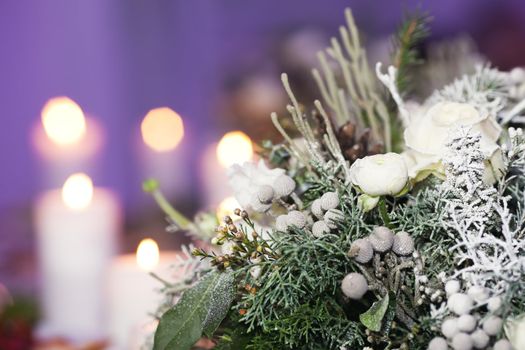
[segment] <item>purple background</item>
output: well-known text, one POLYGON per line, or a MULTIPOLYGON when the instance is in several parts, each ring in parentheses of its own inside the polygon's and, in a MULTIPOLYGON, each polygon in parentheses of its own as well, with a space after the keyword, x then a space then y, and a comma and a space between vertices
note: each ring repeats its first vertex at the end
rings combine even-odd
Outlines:
POLYGON ((37 1, 3 0, 0 4, 0 111, 2 123, 0 135, 0 256, 22 246, 31 240, 30 218, 31 204, 37 194, 45 188, 41 175, 42 168, 30 139, 30 129, 39 121, 42 105, 51 97, 65 95, 77 101, 87 114, 94 116, 106 130, 106 143, 93 176, 95 184, 112 188, 121 198, 129 215, 137 213, 150 201, 141 191, 142 174, 135 145, 140 121, 149 109, 168 105, 183 116, 186 129, 183 171, 194 175, 184 195, 194 201, 193 207, 198 207, 201 194, 198 172, 198 163, 206 144, 214 142, 225 132, 236 127, 230 123, 222 121, 216 108, 226 80, 237 71, 254 69, 271 65, 274 44, 282 34, 298 28, 312 27, 333 36, 343 20, 343 8, 352 7, 358 24, 370 41, 387 36, 396 28, 405 10, 419 7, 429 12, 434 18, 432 25, 433 39, 467 33, 473 36, 482 52, 503 68, 525 63, 525 1, 464 0, 417 1, 269 0, 250 1, 242 0, 83 0, 41 0, 37 1))

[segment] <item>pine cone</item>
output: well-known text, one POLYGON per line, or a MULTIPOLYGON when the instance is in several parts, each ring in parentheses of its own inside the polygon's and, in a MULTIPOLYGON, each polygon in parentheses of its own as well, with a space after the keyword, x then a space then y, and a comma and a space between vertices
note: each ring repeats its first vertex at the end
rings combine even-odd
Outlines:
POLYGON ((337 136, 344 156, 351 162, 366 156, 377 154, 383 152, 383 145, 380 143, 374 143, 372 138, 370 129, 364 129, 358 137, 357 132, 357 128, 355 124, 348 122, 339 128, 337 136))

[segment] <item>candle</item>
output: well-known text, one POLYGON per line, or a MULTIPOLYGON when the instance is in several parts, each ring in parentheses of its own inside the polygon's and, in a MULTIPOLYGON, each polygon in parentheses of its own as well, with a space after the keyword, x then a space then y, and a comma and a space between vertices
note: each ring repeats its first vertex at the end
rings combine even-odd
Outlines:
MULTIPOLYGON (((148 316, 155 312, 162 301, 162 295, 158 290, 163 286, 159 281, 151 276, 150 271, 164 279, 169 281, 173 279, 173 274, 169 267, 176 261, 177 252, 159 252, 157 244, 152 239, 144 239, 138 246, 136 254, 128 254, 119 256, 114 259, 109 272, 109 289, 110 293, 109 316, 109 327, 111 342, 115 349, 131 349, 143 340, 147 335, 143 334, 137 339, 137 329, 144 330, 143 326, 155 321, 148 316)), ((151 332, 155 331, 150 327, 146 327, 151 332)))
POLYGON ((42 163, 42 177, 45 186, 56 187, 60 185, 64 178, 73 173, 80 171, 86 171, 93 172, 94 160, 95 156, 102 145, 103 134, 100 126, 94 119, 86 117, 79 105, 69 97, 56 97, 49 100, 44 106, 41 113, 41 123, 36 124, 33 130, 32 140, 42 163))
POLYGON ((70 176, 64 184, 62 190, 54 190, 43 193, 36 202, 35 213, 38 258, 41 275, 41 294, 44 319, 39 331, 42 338, 57 336, 65 337, 75 341, 98 339, 105 334, 105 295, 106 272, 114 253, 120 226, 120 212, 118 202, 114 194, 106 189, 94 188, 91 180, 87 175, 79 173, 70 176))
POLYGON ((227 169, 234 164, 241 164, 251 160, 254 156, 252 141, 247 135, 240 131, 233 131, 225 134, 217 144, 210 145, 204 154, 202 165, 202 172, 205 191, 208 206, 214 208, 218 206, 220 202, 233 193, 227 184, 228 183, 227 174, 227 169))
POLYGON ((143 119, 140 126, 141 140, 138 152, 144 179, 149 178, 154 178, 159 181, 163 189, 164 194, 170 198, 175 197, 179 194, 187 194, 187 189, 190 183, 187 168, 181 165, 188 163, 185 159, 187 152, 180 148, 184 135, 184 126, 183 121, 180 115, 168 107, 163 107, 150 110, 143 119))

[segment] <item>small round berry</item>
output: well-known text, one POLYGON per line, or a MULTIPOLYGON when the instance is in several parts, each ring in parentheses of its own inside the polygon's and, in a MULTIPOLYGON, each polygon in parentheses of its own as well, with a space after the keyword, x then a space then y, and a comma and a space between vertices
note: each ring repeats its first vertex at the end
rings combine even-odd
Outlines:
POLYGON ((260 213, 264 213, 268 211, 272 206, 271 202, 267 204, 263 203, 261 203, 255 196, 250 203, 251 206, 254 211, 260 213))
POLYGON ((473 342, 471 338, 468 334, 460 332, 461 333, 456 334, 452 339, 451 345, 454 350, 471 350, 473 346, 473 342))
POLYGON ((307 222, 307 218, 304 213, 303 213, 299 211, 295 210, 289 212, 287 221, 289 225, 295 226, 300 229, 304 228, 306 226, 307 222))
POLYGON ((435 337, 435 338, 431 340, 427 348, 427 350, 448 350, 448 346, 447 342, 444 338, 440 337, 435 337))
POLYGON ((389 228, 381 226, 376 226, 373 230, 369 237, 369 240, 373 247, 375 251, 382 253, 387 251, 392 248, 394 238, 394 234, 389 228))
POLYGON ((498 335, 502 328, 503 324, 503 322, 501 318, 496 316, 489 316, 488 318, 483 321, 482 327, 485 332, 490 336, 494 336, 498 335))
POLYGON ((337 208, 339 205, 339 198, 336 192, 328 192, 324 194, 323 194, 321 198, 320 197, 321 207, 324 211, 328 211, 328 210, 337 208))
POLYGON ((314 200, 311 206, 312 215, 313 213, 318 219, 322 219, 324 215, 324 212, 321 207, 321 203, 320 199, 315 199, 317 200, 314 200))
POLYGON ((486 300, 487 300, 488 296, 486 289, 480 286, 472 286, 467 290, 467 294, 474 300, 477 302, 482 302, 486 300))
POLYGON ((500 339, 494 344, 493 349, 494 350, 512 350, 513 348, 511 344, 508 340, 504 339, 500 339))
POLYGON ((326 223, 327 222, 322 221, 318 221, 314 223, 312 227, 312 234, 316 237, 321 237, 330 232, 330 229, 326 223))
POLYGON ((395 254, 402 256, 406 256, 411 254, 414 250, 414 242, 412 238, 407 232, 401 231, 394 236, 392 249, 395 254))
POLYGON ((490 339, 488 335, 482 330, 478 329, 471 334, 471 338, 473 342, 474 347, 477 349, 485 349, 488 344, 490 339))
POLYGON ((450 310, 454 312, 458 316, 466 314, 472 309, 473 305, 473 301, 467 294, 461 293, 455 293, 448 298, 447 304, 450 310))
POLYGON ((372 258, 374 253, 373 248, 370 242, 366 239, 358 239, 352 243, 350 249, 348 253, 349 256, 355 258, 353 259, 359 263, 365 264, 369 262, 372 258))
POLYGON ((274 182, 272 187, 274 188, 275 194, 278 197, 285 197, 290 195, 294 190, 296 186, 296 184, 294 180, 290 177, 286 175, 280 175, 274 182))
POLYGON ((476 327, 477 322, 475 317, 469 314, 464 314, 459 317, 457 323, 459 330, 465 332, 469 333, 473 331, 476 327))
POLYGON ((361 299, 368 290, 368 284, 365 278, 362 274, 358 273, 351 273, 346 275, 343 280, 341 284, 341 288, 344 295, 349 298, 356 300, 361 299))
POLYGON ((257 193, 257 197, 260 202, 266 204, 268 204, 272 202, 275 193, 273 188, 271 186, 267 185, 263 185, 258 189, 257 193))
POLYGON ((444 336, 450 339, 456 335, 459 331, 457 323, 457 318, 448 318, 442 323, 441 327, 441 331, 444 336))
POLYGON ((287 231, 289 225, 288 222, 288 215, 281 215, 276 218, 276 229, 283 232, 287 231))
POLYGON ((447 296, 457 293, 460 291, 460 282, 456 280, 448 280, 445 285, 445 289, 447 296))
POLYGON ((487 305, 488 310, 492 312, 493 313, 497 312, 501 307, 502 305, 502 301, 500 297, 496 296, 497 297, 493 297, 488 300, 487 305))
POLYGON ((343 220, 344 216, 343 212, 337 209, 331 209, 326 212, 324 216, 324 220, 328 226, 329 228, 333 229, 337 228, 337 223, 343 220))

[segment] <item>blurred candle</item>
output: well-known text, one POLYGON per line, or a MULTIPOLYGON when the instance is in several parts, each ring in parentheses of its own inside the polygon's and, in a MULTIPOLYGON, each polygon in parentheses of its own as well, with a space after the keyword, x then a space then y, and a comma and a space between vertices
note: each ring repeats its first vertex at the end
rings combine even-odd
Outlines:
POLYGON ((113 193, 106 189, 94 188, 91 179, 85 174, 80 173, 69 176, 61 190, 46 191, 37 199, 35 210, 35 218, 39 267, 41 271, 41 294, 44 319, 39 332, 42 337, 62 336, 75 341, 82 341, 100 338, 106 334, 105 321, 106 297, 105 286, 107 269, 115 252, 116 244, 120 227, 120 211, 117 199, 113 193))
POLYGON ((217 144, 210 145, 205 151, 202 163, 201 170, 208 206, 214 208, 218 206, 224 198, 231 196, 232 192, 228 184, 227 173, 227 169, 234 164, 241 164, 245 162, 250 161, 254 158, 253 148, 251 139, 244 133, 240 131, 233 131, 225 134, 217 144))
POLYGON ((74 172, 85 171, 94 172, 94 159, 101 146, 103 137, 101 128, 93 119, 87 118, 78 104, 68 97, 56 97, 47 101, 42 109, 40 123, 36 125, 33 131, 33 142, 42 162, 44 185, 51 187, 59 186, 65 177, 74 172))
MULTIPOLYGON (((160 252, 156 242, 149 238, 141 241, 135 254, 127 254, 116 257, 112 262, 109 274, 109 290, 110 294, 109 313, 109 327, 112 349, 135 349, 136 345, 143 339, 138 340, 135 331, 143 325, 148 324, 155 320, 147 315, 155 312, 162 301, 162 296, 159 290, 163 285, 156 279, 150 275, 151 272, 168 281, 172 281, 174 277, 169 268, 176 260, 177 253, 173 251, 160 252)), ((147 335, 142 333, 141 338, 147 335)))
POLYGON ((143 169, 143 178, 155 178, 161 183, 164 193, 169 197, 186 190, 189 181, 187 168, 183 166, 185 164, 184 153, 180 148, 184 135, 184 126, 183 121, 180 115, 168 107, 163 107, 150 110, 143 119, 140 126, 140 130, 142 141, 140 149, 141 165, 141 169, 143 169))

